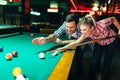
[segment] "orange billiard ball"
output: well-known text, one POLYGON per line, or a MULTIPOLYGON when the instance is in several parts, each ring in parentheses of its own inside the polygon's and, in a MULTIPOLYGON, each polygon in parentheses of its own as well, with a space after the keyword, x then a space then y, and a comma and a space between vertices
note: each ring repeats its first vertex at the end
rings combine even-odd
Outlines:
POLYGON ((33 32, 32 34, 31 32, 30 36, 34 36, 33 32))
POLYGON ((13 57, 17 57, 18 56, 18 52, 17 51, 13 51, 12 53, 13 57))
POLYGON ((11 60, 12 58, 12 54, 11 53, 7 53, 6 56, 6 57, 7 60, 11 60))

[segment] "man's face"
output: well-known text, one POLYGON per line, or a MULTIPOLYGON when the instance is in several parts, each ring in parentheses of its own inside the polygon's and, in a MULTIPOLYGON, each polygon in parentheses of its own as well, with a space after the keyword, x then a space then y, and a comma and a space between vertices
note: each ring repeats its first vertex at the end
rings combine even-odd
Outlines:
POLYGON ((72 21, 70 22, 66 22, 66 26, 67 28, 69 33, 71 34, 75 32, 77 25, 75 22, 76 21, 72 21))

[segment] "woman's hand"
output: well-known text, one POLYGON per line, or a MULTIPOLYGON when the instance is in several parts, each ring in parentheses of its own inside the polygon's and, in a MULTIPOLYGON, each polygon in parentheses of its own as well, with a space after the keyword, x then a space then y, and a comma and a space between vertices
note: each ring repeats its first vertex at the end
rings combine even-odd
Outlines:
POLYGON ((57 48, 56 51, 63 52, 67 50, 67 48, 63 47, 59 48, 57 48))
POLYGON ((55 40, 56 43, 63 44, 63 41, 58 38, 55 40))
POLYGON ((34 39, 33 38, 32 43, 37 44, 45 44, 46 42, 46 38, 44 37, 39 37, 34 39))
POLYGON ((118 32, 118 35, 120 35, 120 29, 118 32))

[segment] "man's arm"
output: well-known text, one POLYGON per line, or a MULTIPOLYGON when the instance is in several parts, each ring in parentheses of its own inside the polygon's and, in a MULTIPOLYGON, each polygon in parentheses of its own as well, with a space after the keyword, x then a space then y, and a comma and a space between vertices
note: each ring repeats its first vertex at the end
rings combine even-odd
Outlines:
POLYGON ((32 40, 33 43, 36 44, 44 44, 51 41, 55 41, 57 38, 58 37, 59 37, 64 33, 65 29, 66 25, 65 27, 65 22, 61 25, 63 26, 60 26, 58 30, 57 30, 52 34, 48 35, 50 36, 44 37, 39 37, 32 40))
MULTIPOLYGON (((64 33, 65 33, 66 26, 66 22, 64 21, 62 25, 52 34, 51 33, 48 37, 44 38, 46 39, 46 42, 53 41, 55 41, 56 43, 57 39, 59 39, 61 41, 63 41, 58 38, 58 37, 59 37, 64 33)), ((58 41, 57 43, 59 43, 58 41)), ((61 44, 61 43, 60 42, 60 44, 61 44)))
POLYGON ((49 36, 45 38, 46 40, 46 42, 54 41, 58 38, 53 34, 50 34, 49 36))
POLYGON ((62 43, 64 44, 68 44, 76 40, 63 40, 62 43))
POLYGON ((67 44, 72 42, 76 40, 62 40, 58 38, 54 41, 57 43, 62 44, 67 44))
POLYGON ((67 44, 72 42, 76 40, 62 40, 58 38, 53 34, 50 34, 49 36, 44 39, 46 39, 46 43, 47 42, 53 41, 60 44, 67 44))

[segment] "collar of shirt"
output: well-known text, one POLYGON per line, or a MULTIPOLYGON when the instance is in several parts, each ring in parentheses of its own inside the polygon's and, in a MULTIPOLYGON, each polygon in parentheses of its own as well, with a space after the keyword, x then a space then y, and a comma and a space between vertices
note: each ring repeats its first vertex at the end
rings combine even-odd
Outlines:
POLYGON ((77 25, 77 27, 74 33, 70 34, 69 35, 68 31, 66 27, 66 31, 68 35, 70 40, 71 39, 73 38, 78 39, 79 38, 81 33, 80 34, 80 29, 77 25))

